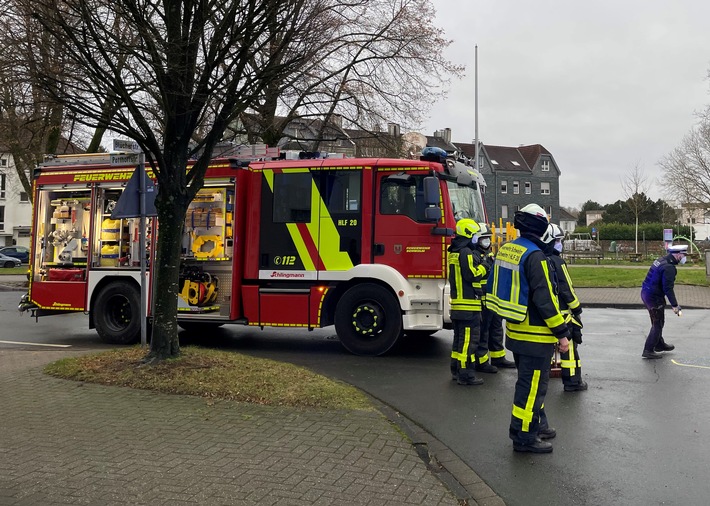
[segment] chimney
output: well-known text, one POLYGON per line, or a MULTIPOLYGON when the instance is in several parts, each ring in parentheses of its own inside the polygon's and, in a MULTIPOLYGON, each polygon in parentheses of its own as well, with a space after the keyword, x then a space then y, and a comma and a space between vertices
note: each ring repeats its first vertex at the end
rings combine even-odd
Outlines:
POLYGON ((388 133, 390 136, 399 137, 401 132, 400 131, 400 125, 396 123, 391 122, 389 123, 388 124, 388 133))

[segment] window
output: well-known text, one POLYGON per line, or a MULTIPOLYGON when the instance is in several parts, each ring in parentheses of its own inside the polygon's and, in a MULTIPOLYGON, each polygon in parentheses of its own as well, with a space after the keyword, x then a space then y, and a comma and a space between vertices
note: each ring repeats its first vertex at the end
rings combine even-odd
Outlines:
POLYGON ((518 181, 514 181, 513 184, 513 194, 518 195, 519 193, 519 183, 518 181))
POLYGON ((479 155, 479 159, 478 166, 479 169, 483 167, 484 165, 484 159, 483 155, 479 155))
POLYGON ((518 167, 520 166, 519 162, 518 162, 514 160, 511 161, 511 162, 514 166, 518 167))
POLYGON ((4 226, 5 212, 5 208, 4 206, 0 206, 0 231, 4 231, 4 226))
POLYGON ((501 218, 504 219, 508 219, 508 206, 506 205, 502 205, 501 208, 501 218))
POLYGON ((418 218, 418 214, 423 214, 423 204, 417 205, 417 192, 418 188, 423 192, 423 184, 424 176, 410 176, 405 179, 396 176, 392 177, 383 178, 380 193, 380 213, 384 215, 402 215, 407 216, 416 221, 418 218), (421 213, 418 213, 418 207, 421 207, 421 213))
POLYGON ((530 195, 531 193, 531 182, 525 182, 525 193, 526 195, 530 195))
POLYGON ((545 206, 545 210, 548 216, 548 219, 552 220, 552 206, 545 206))
POLYGON ((310 171, 305 173, 286 173, 274 174, 273 191, 274 195, 273 204, 273 223, 295 223, 299 222, 304 223, 310 222, 311 218, 311 196, 313 181, 310 171))
POLYGON ((6 185, 6 176, 4 173, 0 173, 0 199, 5 199, 6 185))
POLYGON ((507 192, 507 181, 501 181, 501 192, 502 194, 506 194, 507 192))
POLYGON ((20 192, 20 202, 25 203, 29 202, 29 198, 27 192, 20 192))
POLYGON ((7 167, 8 165, 8 160, 5 158, 0 158, 0 167, 7 167))
POLYGON ((520 211, 520 205, 516 205, 515 208, 516 213, 518 211, 520 211))
POLYGON ((550 193, 550 183, 548 182, 541 182, 541 194, 544 195, 549 195, 550 193))
POLYGON ((322 184, 324 185, 323 194, 325 203, 330 213, 358 212, 361 200, 361 194, 360 171, 334 171, 324 173, 321 177, 322 184))
POLYGON ((541 170, 544 171, 549 171, 550 169, 550 161, 547 159, 545 159, 541 161, 541 170))

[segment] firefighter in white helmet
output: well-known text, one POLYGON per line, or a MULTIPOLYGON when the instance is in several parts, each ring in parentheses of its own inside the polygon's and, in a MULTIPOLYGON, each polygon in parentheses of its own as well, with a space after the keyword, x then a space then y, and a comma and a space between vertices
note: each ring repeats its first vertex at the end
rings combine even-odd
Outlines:
POLYGON ((521 237, 503 245, 496 256, 493 273, 488 277, 487 306, 506 320, 506 347, 512 351, 518 371, 508 436, 513 440, 513 450, 521 452, 552 453, 552 444, 547 440, 555 437, 556 431, 549 426, 544 408, 554 344, 559 343, 560 352, 568 351, 570 333, 553 292, 553 283, 550 277, 550 265, 543 250, 545 246, 540 239, 547 229, 549 223, 546 213, 539 205, 530 204, 515 213, 513 226, 521 232, 521 237))
POLYGON ((565 392, 587 391, 588 385, 582 378, 581 369, 581 363, 577 347, 582 343, 582 325, 581 318, 582 308, 579 300, 576 295, 565 261, 562 257, 564 233, 558 225, 551 223, 541 240, 547 245, 546 253, 555 271, 558 298, 560 309, 563 314, 570 330, 571 338, 568 351, 560 354, 561 374, 565 392))
POLYGON ((480 226, 472 219, 466 218, 458 221, 456 225, 456 233, 448 250, 448 266, 451 300, 451 316, 454 333, 451 358, 451 377, 461 385, 478 385, 483 383, 483 379, 475 377, 475 351, 480 338, 483 288, 481 283, 488 271, 487 264, 482 263, 480 256, 474 254, 473 250, 479 239, 480 226))

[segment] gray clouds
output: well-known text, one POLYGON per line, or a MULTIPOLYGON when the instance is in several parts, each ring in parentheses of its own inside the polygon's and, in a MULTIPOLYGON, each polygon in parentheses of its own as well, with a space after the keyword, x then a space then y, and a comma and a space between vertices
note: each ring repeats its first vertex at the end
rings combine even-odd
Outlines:
MULTIPOLYGON (((471 142, 474 136, 474 45, 479 46, 479 135, 484 144, 511 145, 541 143, 554 155, 561 169, 561 205, 578 206, 589 198, 604 204, 623 198, 620 179, 638 163, 646 169, 649 180, 655 182, 659 175, 658 159, 672 150, 696 122, 695 113, 710 103, 707 73, 710 66, 710 30, 706 27, 710 14, 710 3, 705 0, 596 2, 558 1, 469 1, 431 0, 437 9, 437 23, 453 42, 447 54, 452 61, 468 65, 465 79, 453 83, 448 98, 433 105, 424 132, 430 135, 436 130, 450 126, 454 141, 471 142)), ((660 187, 655 184, 649 193, 652 198, 665 197, 660 187)))

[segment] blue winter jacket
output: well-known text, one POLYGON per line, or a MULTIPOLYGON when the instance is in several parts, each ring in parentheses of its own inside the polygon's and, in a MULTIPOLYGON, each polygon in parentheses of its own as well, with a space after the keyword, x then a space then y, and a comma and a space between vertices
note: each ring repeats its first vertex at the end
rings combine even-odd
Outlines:
POLYGON ((644 294, 654 303, 660 305, 664 305, 666 296, 672 307, 679 306, 674 291, 674 285, 677 272, 676 266, 678 262, 672 254, 659 258, 653 262, 642 285, 642 294, 644 294))

